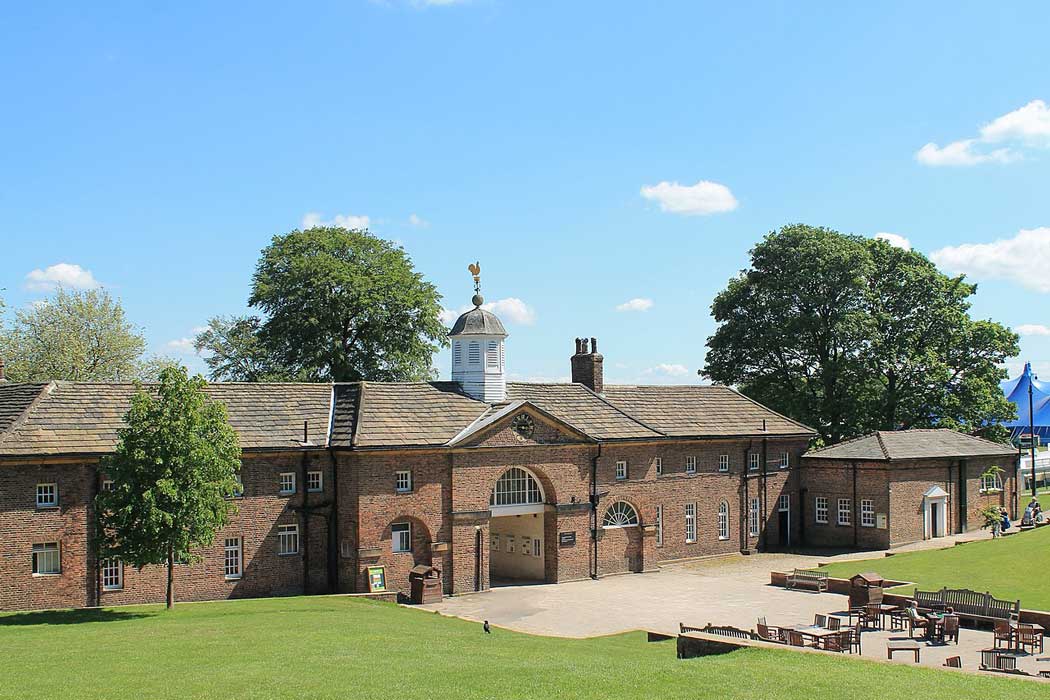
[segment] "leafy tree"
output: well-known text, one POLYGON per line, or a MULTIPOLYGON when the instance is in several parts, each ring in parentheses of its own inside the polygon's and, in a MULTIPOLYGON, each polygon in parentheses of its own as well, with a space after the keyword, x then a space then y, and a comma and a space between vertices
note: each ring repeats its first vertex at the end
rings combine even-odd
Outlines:
POLYGON ((998 382, 1006 376, 999 363, 1018 352, 1017 336, 999 323, 970 319, 968 298, 974 294, 977 286, 941 274, 921 253, 893 248, 888 243, 803 225, 791 225, 770 234, 752 250, 752 266, 731 281, 711 308, 719 327, 709 340, 705 374, 716 381, 739 385, 744 393, 819 430, 822 441, 829 444, 876 429, 947 427, 1002 438, 994 421, 1011 418, 1014 410, 999 389, 998 382))
POLYGON ((175 599, 173 569, 175 561, 200 559, 194 549, 211 544, 218 530, 226 525, 234 505, 227 497, 238 489, 237 475, 241 464, 237 436, 229 423, 224 405, 208 399, 202 377, 188 378, 185 368, 168 367, 162 371, 159 384, 148 390, 141 385, 133 395, 115 453, 103 460, 102 467, 113 482, 113 490, 98 493, 96 530, 101 558, 113 557, 139 569, 149 565, 167 564, 167 607, 172 608, 175 599))
POLYGON ((127 321, 122 305, 103 290, 68 291, 60 287, 50 299, 16 312, 12 328, 0 336, 0 354, 6 361, 6 372, 10 380, 28 382, 56 380, 87 381, 124 381, 136 378, 141 368, 140 360, 145 348, 145 338, 127 321))
POLYGON ((440 294, 416 272, 403 249, 364 231, 330 227, 317 227, 274 237, 257 264, 249 303, 266 314, 258 338, 275 366, 286 375, 310 380, 333 381, 376 380, 384 381, 415 380, 430 378, 432 354, 445 340, 446 330, 440 320, 440 294))
POLYGON ((197 335, 194 342, 195 348, 209 367, 209 379, 213 381, 235 381, 246 382, 286 380, 291 378, 275 367, 268 352, 260 342, 259 333, 262 324, 259 318, 253 316, 231 317, 218 316, 209 320, 208 327, 197 335))

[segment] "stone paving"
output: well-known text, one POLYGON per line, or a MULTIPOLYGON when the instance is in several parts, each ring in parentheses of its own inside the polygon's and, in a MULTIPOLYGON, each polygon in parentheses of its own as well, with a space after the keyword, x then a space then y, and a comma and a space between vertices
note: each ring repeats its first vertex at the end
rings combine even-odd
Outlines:
MULTIPOLYGON (((613 634, 638 629, 677 634, 680 621, 697 628, 709 622, 753 629, 758 616, 766 617, 770 625, 810 624, 817 613, 827 614, 848 609, 848 598, 838 594, 791 591, 769 585, 769 571, 815 566, 819 562, 872 557, 873 553, 825 554, 771 554, 741 555, 667 565, 654 573, 613 576, 594 581, 499 587, 485 593, 454 597, 422 608, 532 634, 579 638, 613 634)), ((979 650, 993 646, 992 632, 963 628, 959 645, 924 645, 921 651, 922 665, 941 666, 948 656, 961 655, 964 669, 976 670, 980 659, 979 650)), ((907 639, 907 632, 867 631, 862 634, 863 656, 885 660, 888 639, 907 639)), ((1033 655, 1020 659, 1017 666, 1025 670, 1050 669, 1050 660, 1038 663, 1033 655)), ((895 653, 894 663, 913 663, 913 654, 895 653)), ((947 537, 941 544, 952 544, 947 537)))

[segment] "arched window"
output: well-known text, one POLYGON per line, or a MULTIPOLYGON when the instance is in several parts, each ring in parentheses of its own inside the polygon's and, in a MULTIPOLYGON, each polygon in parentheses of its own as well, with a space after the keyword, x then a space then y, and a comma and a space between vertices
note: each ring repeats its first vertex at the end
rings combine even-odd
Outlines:
POLYGON ((722 501, 719 506, 718 511, 717 529, 719 540, 728 540, 730 536, 729 514, 729 505, 726 501, 722 501))
POLYGON ((515 505, 538 504, 543 502, 543 494, 537 481, 531 474, 521 468, 513 467, 504 472, 495 485, 490 502, 494 506, 510 506, 515 505))
POLYGON ((620 501, 611 505, 606 512, 603 519, 603 527, 610 528, 617 528, 633 526, 637 526, 639 522, 637 514, 634 508, 626 502, 620 501))

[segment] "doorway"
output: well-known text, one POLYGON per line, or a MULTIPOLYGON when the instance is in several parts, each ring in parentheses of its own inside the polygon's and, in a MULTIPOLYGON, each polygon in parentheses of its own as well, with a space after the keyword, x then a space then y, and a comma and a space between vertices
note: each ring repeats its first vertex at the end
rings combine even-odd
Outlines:
POLYGON ((948 493, 938 486, 933 486, 925 492, 923 498, 923 539, 945 537, 947 533, 948 493))
POLYGON ((791 545, 791 528, 790 505, 790 494, 781 494, 778 499, 778 542, 781 548, 789 548, 791 545))

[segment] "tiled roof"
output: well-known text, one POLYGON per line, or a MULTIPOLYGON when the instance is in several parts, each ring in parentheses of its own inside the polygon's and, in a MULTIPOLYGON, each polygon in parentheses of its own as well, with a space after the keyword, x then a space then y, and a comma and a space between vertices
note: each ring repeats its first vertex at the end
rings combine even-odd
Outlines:
POLYGON ((47 384, 18 384, 6 382, 0 382, 0 436, 10 429, 15 422, 25 414, 28 409, 47 387, 47 384))
POLYGON ((946 429, 914 429, 902 431, 879 431, 834 445, 807 452, 803 457, 873 461, 887 461, 891 460, 996 456, 1014 456, 1017 450, 1009 446, 946 429))
POLYGON ((648 426, 669 436, 686 437, 708 437, 750 435, 784 436, 789 435, 809 436, 816 434, 811 428, 779 414, 727 387, 714 385, 649 386, 605 385, 603 395, 607 401, 648 426))
POLYGON ((660 432, 629 415, 580 384, 513 383, 507 385, 507 400, 527 400, 542 410, 591 437, 602 440, 621 439, 657 438, 664 437, 660 432))
MULTIPOLYGON (((9 456, 35 455, 91 455, 111 453, 117 444, 117 432, 122 426, 135 386, 127 383, 82 383, 54 382, 22 419, 0 434, 0 455, 9 456)), ((242 449, 271 449, 299 447, 303 438, 304 421, 308 421, 310 442, 324 445, 329 431, 331 386, 321 384, 261 384, 213 384, 206 387, 209 394, 226 405, 230 423, 236 429, 242 449)), ((7 396, 0 394, 0 405, 14 405, 7 396)))
POLYGON ((383 383, 363 382, 356 385, 358 389, 356 419, 344 415, 339 403, 340 393, 354 391, 341 384, 337 390, 337 420, 338 432, 333 431, 333 447, 360 447, 435 446, 444 445, 489 408, 488 404, 472 399, 461 392, 458 383, 449 382, 409 383, 383 383))

